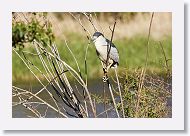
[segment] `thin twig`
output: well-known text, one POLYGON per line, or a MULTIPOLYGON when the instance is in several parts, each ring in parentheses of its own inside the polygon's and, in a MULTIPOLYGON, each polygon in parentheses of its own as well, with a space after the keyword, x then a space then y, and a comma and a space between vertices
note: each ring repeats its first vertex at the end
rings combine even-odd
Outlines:
POLYGON ((135 116, 137 119, 139 112, 139 105, 141 97, 141 92, 143 87, 145 75, 147 67, 149 54, 149 46, 150 36, 152 23, 154 15, 154 11, 151 16, 151 18, 149 26, 148 37, 146 45, 146 55, 145 66, 142 70, 141 72, 140 79, 138 86, 138 90, 137 99, 135 111, 135 116))
POLYGON ((123 118, 125 118, 124 106, 123 101, 122 95, 121 91, 120 84, 117 73, 117 69, 115 68, 114 68, 117 81, 119 92, 120 99, 121 103, 122 113, 123 114, 123 118))
POLYGON ((103 81, 103 91, 104 103, 104 109, 107 119, 108 117, 107 109, 106 106, 106 96, 105 83, 103 81))
POLYGON ((67 118, 67 116, 63 113, 58 110, 48 103, 36 95, 32 93, 31 92, 17 87, 13 86, 12 85, 13 89, 18 89, 24 91, 28 93, 34 97, 41 101, 49 107, 55 111, 60 113, 62 116, 67 118))
POLYGON ((106 68, 108 65, 109 56, 111 49, 111 44, 113 40, 114 33, 116 24, 117 23, 116 20, 116 18, 113 26, 113 29, 111 31, 112 33, 110 43, 108 43, 107 50, 107 55, 106 64, 106 68))

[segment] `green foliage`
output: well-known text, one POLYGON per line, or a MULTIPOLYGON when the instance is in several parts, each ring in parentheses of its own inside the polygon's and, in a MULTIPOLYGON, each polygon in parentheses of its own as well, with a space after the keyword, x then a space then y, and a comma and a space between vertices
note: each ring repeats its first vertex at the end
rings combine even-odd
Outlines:
MULTIPOLYGON (((146 46, 147 38, 142 36, 136 36, 130 39, 125 38, 113 41, 117 47, 119 51, 120 59, 120 66, 118 67, 119 75, 127 70, 127 72, 123 77, 125 78, 122 84, 123 88, 122 93, 123 98, 125 107, 124 108, 126 117, 134 117, 138 111, 138 117, 147 117, 151 118, 164 117, 168 116, 171 111, 167 105, 167 101, 171 96, 171 92, 168 91, 165 86, 171 79, 166 82, 162 78, 161 83, 159 78, 158 73, 171 72, 171 61, 168 61, 168 68, 166 69, 163 68, 165 62, 162 50, 160 49, 159 42, 150 39, 149 54, 147 70, 148 75, 152 74, 150 80, 146 74, 144 81, 143 89, 139 89, 140 79, 141 72, 139 72, 145 63, 146 57, 146 46), (137 110, 137 101, 139 101, 139 105, 137 110)), ((38 20, 35 13, 33 13, 35 18, 30 19, 28 23, 20 22, 13 23, 12 32, 12 46, 19 49, 23 49, 26 45, 32 45, 31 43, 36 40, 39 43, 45 47, 49 45, 54 41, 54 37, 51 24, 47 20, 44 24, 38 20)), ((83 76, 85 72, 85 63, 84 61, 86 49, 88 42, 85 36, 72 33, 69 33, 65 35, 69 47, 72 51, 76 58, 80 68, 83 76)), ((98 78, 102 76, 102 67, 98 58, 96 54, 94 45, 93 44, 88 47, 87 63, 88 75, 88 79, 98 78)), ((25 66, 19 64, 24 63, 14 54, 12 55, 13 59, 13 81, 21 81, 22 84, 28 81, 35 80, 33 76, 25 66)), ((75 62, 73 57, 69 51, 63 40, 57 39, 56 44, 62 60, 63 60, 73 68, 77 71, 77 66, 75 62)), ((172 42, 171 37, 167 37, 163 42, 163 48, 165 52, 167 59, 172 59, 172 42)), ((38 57, 33 55, 28 55, 27 59, 34 63, 44 74, 45 72, 42 65, 38 57)), ((94 94, 92 97, 98 103, 103 103, 104 101, 101 95, 94 94)), ((122 14, 125 19, 129 16, 133 17, 137 14, 136 13, 122 14)), ((33 53, 34 49, 30 46, 26 50, 33 53)), ((110 99, 106 99, 106 104, 112 103, 110 99)), ((43 77, 40 72, 36 74, 39 78, 43 77)), ((118 110, 121 111, 121 105, 122 104, 118 103, 118 110)), ((47 15, 45 13, 39 15, 44 17, 47 15)), ((103 16, 103 14, 97 14, 98 17, 103 16)), ((108 16, 109 18, 109 13, 105 13, 107 18, 108 16)), ((114 90, 117 95, 117 90, 114 90)), ((115 13, 118 17, 118 13, 115 13)))
POLYGON ((51 23, 47 22, 44 24, 40 24, 40 23, 37 19, 33 18, 32 17, 31 21, 26 24, 27 23, 21 22, 17 22, 12 24, 12 47, 18 48, 20 49, 25 47, 25 44, 30 43, 32 43, 35 39, 38 43, 39 42, 44 46, 51 45, 52 41, 54 40, 54 36, 52 31, 52 27, 51 23))
MULTIPOLYGON (((145 38, 141 36, 137 36, 131 39, 122 39, 113 41, 116 45, 119 51, 120 59, 120 64, 118 68, 119 73, 124 72, 125 69, 128 69, 129 72, 134 70, 134 69, 139 67, 143 67, 145 63, 146 51, 146 38, 145 38)), ((65 34, 68 45, 72 51, 74 53, 77 60, 83 76, 85 72, 85 65, 84 61, 86 48, 88 44, 88 41, 87 41, 85 36, 79 35, 72 33, 67 33, 69 34, 65 34)), ((150 42, 149 53, 149 59, 148 63, 147 72, 151 74, 152 72, 162 75, 166 72, 164 68, 163 67, 164 62, 163 55, 158 42, 154 43, 152 39, 150 42)), ((87 60, 87 67, 89 72, 88 73, 88 79, 99 78, 101 78, 102 74, 102 71, 101 64, 96 54, 95 48, 93 44, 90 44, 88 49, 87 60)), ((61 58, 67 63, 75 69, 77 70, 77 67, 75 62, 67 47, 66 46, 64 41, 62 40, 57 39, 56 41, 58 50, 61 58)), ((23 74, 25 76, 27 75, 26 71, 24 67, 20 68, 19 63, 23 63, 19 59, 14 53, 13 55, 14 60, 13 63, 13 80, 17 80, 22 79, 23 74)), ((172 52, 171 50, 172 46, 171 41, 171 37, 167 37, 163 42, 163 47, 166 53, 167 57, 167 58, 171 58, 172 52)), ((34 63, 40 64, 40 60, 33 57, 32 60, 36 59, 35 60, 34 63)), ((27 48, 27 51, 33 52, 32 48, 27 48)), ((172 60, 168 61, 170 65, 169 64, 170 71, 171 69, 171 61, 172 60)), ((111 68, 110 74, 113 75, 111 72, 113 72, 111 68)), ((28 56, 29 60, 31 56, 28 56)), ((39 68, 41 68, 41 65, 39 65, 39 68)))
POLYGON ((138 116, 136 117, 147 118, 157 118, 166 117, 171 113, 171 109, 168 105, 168 99, 172 98, 171 97, 171 94, 170 89, 167 89, 165 80, 160 81, 159 77, 155 76, 148 79, 148 76, 146 75, 144 80, 144 84, 142 90, 140 90, 138 86, 140 81, 139 74, 141 73, 138 71, 135 72, 126 74, 126 77, 124 83, 124 91, 123 96, 125 108, 124 108, 126 116, 129 117, 135 117, 137 111, 138 116), (136 109, 138 98, 139 100, 139 105, 138 109, 136 109))
MULTIPOLYGON (((120 67, 126 67, 132 69, 140 67, 144 67, 146 58, 146 46, 147 38, 145 38, 142 36, 136 36, 131 39, 126 39, 118 40, 114 41, 114 42, 117 47, 119 51, 120 59, 120 67)), ((149 53, 148 62, 148 71, 151 72, 153 71, 157 73, 163 73, 164 68, 163 70, 164 57, 158 41, 157 41, 150 39, 149 53)), ((170 59, 172 58, 172 42, 171 37, 167 37, 167 38, 163 40, 163 47, 165 51, 167 56, 166 57, 170 59)), ((171 59, 169 62, 169 67, 171 70, 171 59)))

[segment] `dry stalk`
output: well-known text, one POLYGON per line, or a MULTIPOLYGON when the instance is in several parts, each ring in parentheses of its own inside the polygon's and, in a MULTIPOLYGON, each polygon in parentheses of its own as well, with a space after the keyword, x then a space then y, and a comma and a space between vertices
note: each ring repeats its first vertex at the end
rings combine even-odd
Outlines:
POLYGON ((109 82, 108 78, 107 81, 108 86, 112 99, 116 113, 118 117, 119 118, 120 118, 119 113, 117 107, 117 106, 113 93, 111 85, 109 82))
POLYGON ((106 96, 105 83, 103 81, 103 95, 104 99, 103 97, 104 101, 104 109, 107 119, 108 117, 108 115, 106 105, 106 96))
MULTIPOLYGON (((39 100, 43 103, 45 104, 50 108, 57 112, 64 117, 67 118, 67 116, 59 110, 54 107, 47 102, 42 99, 35 94, 34 94, 31 92, 24 89, 19 88, 15 86, 12 86, 14 91, 14 89, 19 90, 24 91, 24 92, 29 94, 33 97, 37 98, 39 100)), ((20 102, 22 102, 22 103, 26 102, 26 100, 20 102)))
POLYGON ((121 91, 120 84, 117 72, 117 70, 118 69, 114 68, 115 72, 115 74, 117 81, 119 92, 120 99, 121 103, 122 112, 123 116, 124 119, 125 117, 124 107, 122 95, 121 91))
MULTIPOLYGON (((13 50, 17 55, 23 62, 25 65, 34 76, 39 82, 50 96, 54 101, 54 102, 58 109, 59 109, 59 108, 56 101, 54 100, 53 96, 50 92, 46 87, 37 76, 31 69, 29 65, 28 65, 26 61, 25 63, 25 60, 19 55, 17 51, 13 48, 13 50)), ((40 90, 37 94, 41 93, 43 90, 40 90)))
POLYGON ((143 68, 142 69, 140 77, 140 82, 139 80, 138 88, 137 101, 135 111, 135 117, 137 118, 139 114, 139 105, 141 97, 141 92, 143 88, 144 80, 146 72, 147 64, 148 64, 149 50, 149 44, 151 29, 153 19, 154 15, 154 11, 151 16, 151 18, 149 26, 148 37, 146 47, 146 56, 145 60, 146 58, 145 63, 145 67, 143 68))
MULTIPOLYGON (((46 51, 46 55, 47 54, 64 65, 65 66, 67 70, 70 70, 68 71, 72 73, 76 76, 73 76, 78 79, 78 81, 84 88, 87 94, 88 98, 90 102, 91 107, 94 115, 96 118, 96 116, 92 100, 89 92, 85 83, 78 73, 70 66, 64 61, 59 58, 59 57, 54 55, 51 53, 46 51)), ((46 50, 41 46, 39 44, 39 46, 42 50, 46 50)))

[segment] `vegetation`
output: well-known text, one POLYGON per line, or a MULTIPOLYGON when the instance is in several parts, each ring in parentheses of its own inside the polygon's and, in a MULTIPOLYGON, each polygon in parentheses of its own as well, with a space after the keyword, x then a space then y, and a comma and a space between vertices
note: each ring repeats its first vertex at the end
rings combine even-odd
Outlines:
MULTIPOLYGON (((147 117, 152 118, 167 117, 171 117, 171 104, 167 101, 172 98, 171 86, 172 44, 171 37, 165 37, 165 39, 161 41, 156 41, 149 37, 138 35, 130 39, 125 38, 113 40, 119 51, 120 57, 120 64, 117 71, 111 70, 109 74, 110 79, 107 79, 107 85, 105 81, 104 84, 103 95, 92 94, 88 88, 88 82, 97 78, 101 78, 103 74, 101 65, 98 58, 96 56, 95 48, 89 39, 90 35, 82 35, 74 33, 64 33, 64 39, 56 39, 54 35, 52 25, 43 13, 36 14, 32 13, 34 17, 28 19, 27 23, 23 21, 13 22, 12 41, 13 39, 13 60, 12 67, 13 89, 13 106, 21 105, 27 108, 31 113, 33 114, 27 117, 46 117, 46 113, 51 109, 55 112, 55 117, 99 117, 99 114, 104 114, 109 118, 108 111, 114 111, 118 115, 115 117, 147 117), (26 84, 27 82, 34 85, 34 82, 38 82, 43 88, 35 92, 15 86, 22 84, 26 84), (104 109, 103 113, 97 113, 96 108, 97 104, 104 104, 104 109), (111 97, 105 95, 105 88, 106 84, 111 96, 111 97), (44 99, 40 95, 48 95, 48 98, 44 99), (61 107, 58 101, 63 101, 61 107), (45 20, 43 23, 40 19, 45 20), (38 109, 41 105, 43 108, 38 109), (115 73, 115 77, 111 76, 115 73), (147 65, 144 64, 147 60, 147 65), (46 108, 44 109, 44 104, 46 108)), ((76 18, 74 18, 81 26, 86 33, 87 31, 81 22, 76 18)), ((89 15, 84 13, 92 25, 94 25, 89 15)), ((134 17, 137 13, 129 15, 134 17)), ((118 14, 114 14, 114 16, 119 16, 118 14)), ((151 28, 150 24, 149 31, 151 28)), ((75 17, 72 13, 71 15, 75 17)))
MULTIPOLYGON (((117 17, 119 21, 123 22, 127 22, 132 20, 136 15, 141 14, 146 14, 146 12, 142 13, 138 12, 96 12, 91 14, 94 14, 97 18, 98 20, 111 21, 109 20, 114 18, 112 17, 117 17)), ((62 15, 65 13, 60 12, 58 13, 53 14, 60 20, 61 20, 68 19, 62 15)), ((82 13, 72 13, 75 15, 79 15, 82 13)))
POLYGON ((30 43, 31 43, 35 40, 39 42, 42 42, 44 46, 50 45, 54 39, 54 36, 52 32, 51 26, 52 25, 48 22, 42 26, 38 20, 32 20, 31 22, 26 25, 24 22, 13 23, 12 32, 12 46, 16 48, 17 46, 20 50, 20 48, 24 48, 25 44, 30 43))
MULTIPOLYGON (((133 71, 135 67, 136 68, 140 68, 144 66, 146 49, 145 47, 147 38, 140 36, 138 36, 131 39, 122 39, 114 41, 119 51, 120 57, 120 65, 118 68, 120 73, 127 71, 133 71)), ((149 57, 150 57, 148 64, 148 68, 147 69, 150 74, 153 72, 162 75, 166 74, 165 73, 165 69, 163 69, 164 61, 163 63, 164 58, 159 42, 156 42, 152 40, 150 40, 149 57)), ((85 64, 84 62, 86 46, 88 45, 87 41, 80 39, 84 39, 86 38, 76 34, 68 34, 66 35, 68 43, 68 44, 71 49, 75 55, 81 69, 82 75, 84 75, 85 69, 85 64)), ((88 67, 89 72, 88 75, 89 80, 102 76, 102 70, 100 62, 96 55, 95 48, 93 44, 91 44, 88 51, 88 57, 87 61, 88 67), (96 76, 98 77, 94 77, 94 74, 98 75, 96 76)), ((34 80, 33 76, 29 74, 27 68, 21 66, 22 62, 13 52, 13 56, 14 60, 12 64, 13 68, 13 82, 20 81, 25 81, 29 80, 30 81, 34 80)), ((65 46, 64 41, 57 41, 58 48, 61 58, 63 59, 68 63, 74 68, 77 69, 75 62, 73 58, 70 54, 68 48, 65 46)), ((167 59, 172 57, 171 42, 171 37, 167 37, 163 42, 163 48, 167 55, 167 59)), ((41 64, 40 63, 40 60, 30 55, 28 59, 32 58, 31 62, 32 61, 36 63, 36 64, 41 64)), ((34 49, 28 47, 27 50, 34 53, 34 49)), ((39 66, 39 68, 43 70, 42 66, 40 65, 39 66)), ((171 61, 169 61, 170 65, 171 65, 171 61)), ((171 71, 171 66, 170 68, 171 71)))

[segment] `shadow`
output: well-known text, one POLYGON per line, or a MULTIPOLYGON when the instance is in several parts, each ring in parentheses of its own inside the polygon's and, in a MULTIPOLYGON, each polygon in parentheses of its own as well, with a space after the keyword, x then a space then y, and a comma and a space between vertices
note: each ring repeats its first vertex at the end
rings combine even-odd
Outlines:
POLYGON ((140 131, 132 130, 126 130, 120 131, 116 130, 112 131, 105 130, 101 131, 91 130, 53 130, 4 130, 3 133, 6 134, 77 134, 99 134, 149 134, 151 135, 156 133, 159 134, 187 134, 188 132, 188 93, 188 30, 188 5, 186 2, 184 5, 184 44, 184 110, 184 122, 185 130, 161 130, 163 131, 157 130, 138 130, 140 131))
POLYGON ((189 94, 188 93, 188 67, 189 60, 188 59, 188 29, 189 31, 188 26, 188 5, 189 4, 185 3, 184 8, 184 127, 185 133, 188 133, 188 98, 187 98, 189 94))
POLYGON ((11 130, 13 131, 9 130, 3 131, 4 133, 5 134, 93 134, 91 133, 96 134, 148 134, 152 135, 156 133, 159 134, 186 134, 186 131, 180 130, 180 131, 163 130, 165 131, 157 130, 138 130, 140 131, 134 130, 103 130, 99 131, 93 130, 11 130))

